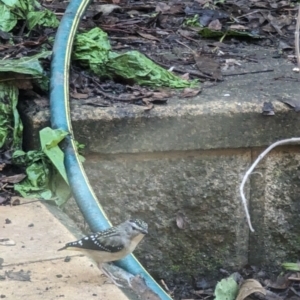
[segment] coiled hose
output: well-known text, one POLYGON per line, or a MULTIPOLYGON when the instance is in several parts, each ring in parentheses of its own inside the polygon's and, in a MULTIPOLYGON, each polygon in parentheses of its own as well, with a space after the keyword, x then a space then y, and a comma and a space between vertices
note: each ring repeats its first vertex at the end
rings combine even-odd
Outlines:
MULTIPOLYGON (((111 224, 99 203, 87 177, 78 155, 73 137, 70 113, 69 100, 69 68, 74 38, 80 21, 91 0, 71 0, 62 19, 56 35, 51 66, 50 93, 51 123, 53 129, 61 128, 71 134, 66 138, 63 148, 65 159, 65 166, 70 187, 79 208, 90 227, 93 232, 103 230, 111 226, 111 224)), ((115 264, 134 275, 140 274, 145 280, 147 286, 163 300, 172 299, 154 280, 133 255, 130 255, 115 264)))

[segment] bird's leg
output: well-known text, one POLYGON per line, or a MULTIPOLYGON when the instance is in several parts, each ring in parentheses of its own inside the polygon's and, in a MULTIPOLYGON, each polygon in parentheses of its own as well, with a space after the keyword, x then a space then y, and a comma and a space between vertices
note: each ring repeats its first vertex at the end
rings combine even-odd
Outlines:
POLYGON ((122 288, 123 286, 115 281, 118 280, 118 278, 114 276, 113 275, 113 274, 104 268, 103 264, 99 263, 98 266, 98 267, 112 282, 117 286, 122 288))

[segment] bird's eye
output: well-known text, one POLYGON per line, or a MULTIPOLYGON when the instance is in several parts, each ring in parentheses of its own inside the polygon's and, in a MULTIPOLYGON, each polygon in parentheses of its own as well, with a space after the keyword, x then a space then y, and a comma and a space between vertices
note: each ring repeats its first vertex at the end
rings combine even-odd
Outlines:
POLYGON ((132 226, 132 230, 136 230, 136 228, 132 226))

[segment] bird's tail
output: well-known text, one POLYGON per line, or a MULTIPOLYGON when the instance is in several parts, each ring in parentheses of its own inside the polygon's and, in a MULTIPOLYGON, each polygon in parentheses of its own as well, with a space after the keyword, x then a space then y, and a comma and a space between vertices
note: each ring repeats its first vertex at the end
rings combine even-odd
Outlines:
POLYGON ((66 250, 68 247, 67 245, 57 250, 58 251, 66 250))

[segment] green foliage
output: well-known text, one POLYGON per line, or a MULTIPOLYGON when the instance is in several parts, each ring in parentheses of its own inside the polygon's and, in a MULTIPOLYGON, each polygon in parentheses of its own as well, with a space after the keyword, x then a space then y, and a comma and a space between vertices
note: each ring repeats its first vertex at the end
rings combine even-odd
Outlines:
POLYGON ((215 296, 215 300, 235 300, 238 293, 238 285, 235 280, 231 277, 227 277, 229 278, 222 279, 217 285, 214 292, 215 296))
POLYGON ((0 0, 0 30, 7 32, 11 31, 16 25, 19 20, 23 20, 26 21, 26 27, 30 30, 38 25, 57 28, 59 23, 54 13, 49 10, 42 8, 38 1, 32 0, 0 0))
POLYGON ((200 27, 199 19, 199 15, 197 14, 195 15, 191 18, 187 18, 184 22, 184 25, 192 27, 200 27))
MULTIPOLYGON (((23 127, 19 115, 17 108, 18 96, 18 89, 13 85, 8 83, 0 82, 0 149, 4 150, 13 149, 20 149, 22 145, 22 133, 23 127)), ((1 68, 1 62, 4 61, 0 61, 0 70, 1 68)))
POLYGON ((283 262, 282 267, 289 271, 295 271, 299 272, 300 270, 300 264, 298 263, 284 263, 283 262))
POLYGON ((125 53, 119 54, 112 51, 106 34, 100 28, 94 28, 88 32, 76 35, 73 58, 77 60, 90 69, 96 74, 102 77, 111 77, 109 78, 120 77, 141 85, 156 86, 164 86, 176 88, 181 88, 193 86, 197 85, 196 81, 186 81, 157 65, 152 61, 137 51, 130 51, 125 53))
POLYGON ((64 165, 64 155, 58 145, 65 137, 68 133, 60 129, 54 130, 47 127, 40 131, 40 136, 42 151, 30 151, 26 153, 22 151, 15 151, 13 155, 13 163, 18 166, 25 168, 27 177, 19 183, 14 185, 14 189, 24 197, 35 198, 41 198, 45 200, 53 200, 58 206, 62 206, 69 199, 71 194, 64 165))
POLYGON ((39 86, 42 90, 48 90, 49 80, 44 71, 41 65, 39 60, 47 57, 51 55, 51 51, 45 51, 30 57, 23 57, 18 59, 14 59, 0 60, 0 76, 5 73, 10 72, 22 74, 31 75, 34 80, 39 86))

